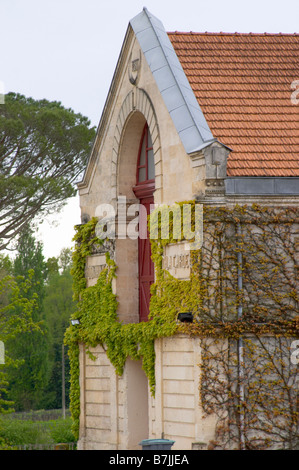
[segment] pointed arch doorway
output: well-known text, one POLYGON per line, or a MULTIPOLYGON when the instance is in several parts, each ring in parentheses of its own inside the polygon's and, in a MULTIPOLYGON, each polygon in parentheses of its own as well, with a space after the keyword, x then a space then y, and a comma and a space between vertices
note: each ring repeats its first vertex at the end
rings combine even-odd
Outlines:
POLYGON ((149 316, 150 290, 151 285, 154 281, 154 264, 151 258, 151 250, 150 239, 147 224, 147 217, 150 213, 151 207, 154 203, 155 179, 155 172, 153 147, 148 125, 145 123, 140 143, 137 161, 136 176, 136 184, 133 188, 133 192, 138 199, 143 209, 139 211, 139 227, 138 250, 138 274, 139 296, 139 321, 147 321, 149 316))

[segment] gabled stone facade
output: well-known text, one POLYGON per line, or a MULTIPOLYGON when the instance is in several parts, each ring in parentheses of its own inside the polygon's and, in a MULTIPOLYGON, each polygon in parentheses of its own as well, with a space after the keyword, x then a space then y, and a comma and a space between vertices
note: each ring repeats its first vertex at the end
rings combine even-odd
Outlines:
MULTIPOLYGON (((251 187, 246 180, 227 178, 227 163, 232 149, 213 135, 175 52, 161 22, 144 9, 129 24, 111 86, 99 125, 96 140, 82 181, 78 185, 83 224, 94 216, 102 216, 103 204, 111 205, 116 210, 121 201, 126 209, 139 202, 133 191, 136 181, 136 165, 141 136, 146 122, 152 140, 155 174, 154 203, 160 205, 171 205, 177 202, 194 200, 207 205, 229 206, 251 202, 281 206, 298 205, 299 195, 299 182, 296 178, 291 181, 291 190, 280 180, 273 191, 268 191, 262 180, 254 179, 251 187)), ((86 353, 84 344, 80 344, 80 397, 81 403, 79 449, 140 449, 139 441, 149 438, 167 438, 175 440, 174 449, 204 448, 215 438, 215 417, 204 418, 198 392, 200 379, 201 347, 198 339, 181 335, 169 338, 162 338, 156 341, 156 398, 150 395, 147 379, 140 363, 128 359, 123 375, 117 376, 101 345, 91 349, 96 359, 92 361, 86 353)), ((117 275, 113 285, 118 301, 118 316, 120 323, 138 323, 138 239, 117 236, 135 216, 132 212, 123 223, 118 210, 116 221, 116 238, 88 257, 86 264, 87 285, 94 285, 105 264, 105 252, 109 252, 117 266, 117 275)), ((184 277, 184 265, 179 274, 184 277)))

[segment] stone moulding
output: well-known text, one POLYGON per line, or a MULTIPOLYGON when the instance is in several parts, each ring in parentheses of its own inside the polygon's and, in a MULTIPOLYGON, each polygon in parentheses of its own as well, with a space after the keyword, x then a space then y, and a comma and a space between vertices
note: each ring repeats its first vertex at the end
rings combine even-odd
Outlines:
POLYGON ((115 187, 115 197, 117 196, 116 192, 117 182, 117 168, 120 151, 121 140, 126 123, 131 114, 135 112, 139 112, 143 115, 147 122, 152 139, 155 163, 155 186, 156 190, 162 189, 162 183, 161 172, 157 171, 158 168, 162 168, 161 161, 161 148, 159 130, 157 119, 152 103, 147 93, 142 89, 134 87, 128 94, 124 100, 118 115, 117 123, 115 129, 113 144, 111 164, 111 183, 112 187, 115 187))

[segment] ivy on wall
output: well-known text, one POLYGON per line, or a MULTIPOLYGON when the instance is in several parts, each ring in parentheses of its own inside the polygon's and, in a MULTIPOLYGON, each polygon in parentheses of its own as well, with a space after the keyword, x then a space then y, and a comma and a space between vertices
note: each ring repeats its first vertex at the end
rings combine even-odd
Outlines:
MULTIPOLYGON (((133 324, 124 324, 118 321, 117 314, 117 297, 113 292, 112 281, 116 274, 117 266, 106 252, 106 267, 101 272, 95 286, 86 287, 85 269, 86 257, 91 255, 93 247, 103 243, 95 236, 95 228, 98 220, 94 217, 86 224, 77 227, 77 232, 75 237, 76 247, 73 257, 74 296, 78 303, 78 311, 72 316, 80 321, 79 325, 69 327, 65 336, 65 341, 69 347, 71 374, 70 405, 74 423, 74 432, 78 436, 80 408, 79 363, 79 343, 83 343, 88 351, 99 344, 103 346, 109 359, 115 368, 116 372, 121 375, 127 358, 138 360, 142 359, 142 366, 148 378, 151 391, 154 395, 155 383, 155 361, 154 340, 159 337, 164 337, 174 334, 177 328, 175 309, 168 309, 170 301, 164 305, 157 301, 153 303, 152 309, 154 313, 149 321, 133 324)), ((154 251, 154 257, 156 261, 161 255, 157 247, 154 251)), ((179 303, 179 292, 174 286, 171 291, 175 292, 179 303)), ((152 292, 161 285, 157 280, 152 292)))
MULTIPOLYGON (((127 358, 141 360, 153 395, 155 390, 155 356, 154 343, 157 338, 170 336, 181 332, 201 338, 238 338, 247 333, 258 335, 270 334, 292 336, 298 334, 298 326, 292 319, 298 310, 298 295, 289 276, 289 271, 281 272, 282 256, 294 265, 296 256, 290 241, 290 230, 298 221, 298 214, 292 208, 276 211, 255 205, 251 207, 244 206, 224 207, 204 207, 204 226, 205 242, 202 250, 191 251, 192 265, 190 280, 177 280, 162 268, 163 250, 166 245, 178 241, 173 236, 171 216, 168 238, 161 238, 161 230, 156 240, 151 240, 152 256, 155 266, 155 282, 152 286, 149 321, 125 325, 119 321, 117 315, 117 297, 113 291, 112 282, 117 273, 115 262, 106 253, 106 267, 101 271, 96 285, 87 287, 85 276, 86 257, 90 255, 94 246, 103 244, 95 235, 97 219, 93 218, 86 224, 77 227, 76 246, 73 256, 74 295, 78 303, 78 310, 74 317, 80 319, 80 325, 72 326, 67 329, 65 340, 69 347, 71 371, 71 408, 75 429, 78 434, 80 407, 79 369, 79 343, 83 343, 88 351, 100 343, 117 373, 121 375, 127 358), (242 274, 250 289, 238 289, 238 252, 243 254, 242 274), (177 314, 183 311, 192 311, 196 320, 191 324, 177 323, 177 314), (245 229, 241 238, 236 235, 236 226, 241 223, 245 229), (244 316, 240 319, 236 318, 236 310, 242 303, 244 316), (258 262, 260 271, 252 279, 252 268, 258 262), (266 321, 270 303, 276 307, 271 309, 272 321, 266 321), (282 294, 276 287, 278 281, 284 282, 282 294), (262 276, 266 276, 265 286, 261 280, 262 276), (276 226, 282 227, 278 235, 276 226), (253 228, 254 237, 249 236, 253 228)), ((161 226, 162 213, 155 223, 161 226)), ((195 208, 195 201, 190 201, 191 207, 195 208)), ((194 216, 190 228, 194 230, 194 216)))

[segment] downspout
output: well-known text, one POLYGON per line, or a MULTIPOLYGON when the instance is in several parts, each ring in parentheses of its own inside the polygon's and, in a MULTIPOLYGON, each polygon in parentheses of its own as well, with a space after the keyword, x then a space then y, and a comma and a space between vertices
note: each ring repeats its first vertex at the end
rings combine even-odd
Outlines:
MULTIPOLYGON (((245 449, 244 424, 243 406, 244 400, 244 386, 243 382, 244 376, 244 368, 243 366, 244 362, 243 339, 242 337, 239 337, 237 342, 238 360, 238 372, 239 394, 239 399, 240 413, 239 417, 240 421, 240 427, 239 431, 240 441, 240 449, 243 450, 245 449)), ((237 268, 238 285, 238 289, 239 295, 243 288, 243 281, 242 268, 243 258, 242 260, 241 242, 242 232, 240 222, 237 225, 237 233, 239 248, 237 254, 238 270, 237 268)), ((243 313, 243 308, 242 303, 243 302, 239 301, 238 308, 238 320, 242 319, 243 313)))

